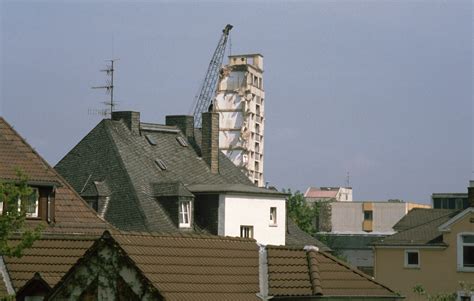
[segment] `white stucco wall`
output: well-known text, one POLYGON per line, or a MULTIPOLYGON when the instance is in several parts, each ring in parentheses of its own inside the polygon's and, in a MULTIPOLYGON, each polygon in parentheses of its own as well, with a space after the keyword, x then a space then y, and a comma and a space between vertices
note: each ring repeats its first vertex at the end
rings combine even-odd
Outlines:
POLYGON ((218 235, 240 237, 240 226, 254 226, 254 238, 257 242, 262 244, 285 245, 286 205, 285 198, 259 196, 237 195, 225 194, 227 195, 220 195, 219 204, 219 218, 218 235), (277 207, 277 226, 270 226, 270 207, 277 207))

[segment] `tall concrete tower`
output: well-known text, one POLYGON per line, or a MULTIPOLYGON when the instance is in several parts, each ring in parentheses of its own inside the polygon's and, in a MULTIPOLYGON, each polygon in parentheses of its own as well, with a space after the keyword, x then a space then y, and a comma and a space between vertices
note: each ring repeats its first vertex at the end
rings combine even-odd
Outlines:
POLYGON ((221 71, 214 111, 219 112, 220 118, 219 147, 231 160, 236 166, 240 167, 257 186, 264 186, 263 170, 264 166, 264 102, 265 96, 263 86, 263 56, 259 54, 247 54, 243 55, 229 55, 229 62, 221 71))

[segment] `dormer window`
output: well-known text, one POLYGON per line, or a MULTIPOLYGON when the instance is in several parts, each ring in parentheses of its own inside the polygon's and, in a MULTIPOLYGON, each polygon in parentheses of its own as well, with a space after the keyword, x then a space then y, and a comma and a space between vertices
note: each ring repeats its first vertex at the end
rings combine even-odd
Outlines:
POLYGON ((179 201, 179 227, 182 228, 187 228, 191 227, 191 201, 179 201))
POLYGON ((19 210, 25 210, 26 217, 29 218, 35 218, 39 217, 39 192, 37 188, 32 188, 32 193, 24 200, 20 199, 18 200, 18 204, 19 210))

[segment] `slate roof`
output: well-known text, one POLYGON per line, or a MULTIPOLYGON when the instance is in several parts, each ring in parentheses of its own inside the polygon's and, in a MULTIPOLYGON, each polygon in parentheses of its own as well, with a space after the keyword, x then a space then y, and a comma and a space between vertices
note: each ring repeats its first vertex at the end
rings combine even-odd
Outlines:
MULTIPOLYGON (((105 218, 123 230, 142 231, 176 232, 178 229, 167 214, 166 210, 156 201, 157 188, 168 183, 181 183, 185 185, 196 184, 241 184, 253 189, 251 182, 222 152, 219 157, 220 169, 220 174, 212 174, 209 168, 191 145, 184 147, 179 144, 176 138, 180 136, 184 139, 181 133, 176 127, 146 124, 141 131, 141 135, 133 135, 122 121, 108 120, 104 119, 57 164, 56 168, 63 176, 67 178, 76 190, 80 191, 87 182, 98 181, 105 181, 112 192, 111 199, 105 218), (161 160, 166 164, 167 170, 161 170, 155 163, 156 158, 161 160), (151 145, 146 138, 146 134, 156 140, 156 145, 151 145)), ((187 194, 182 186, 178 186, 172 189, 179 189, 181 194, 187 194)))
POLYGON ((397 298, 399 297, 396 293, 360 271, 353 268, 327 253, 314 250, 310 247, 305 250, 301 248, 278 247, 274 246, 267 246, 268 276, 269 294, 277 297, 288 296, 309 296, 336 297, 390 297, 397 298))
POLYGON ((323 243, 302 230, 288 217, 287 220, 287 229, 285 245, 289 246, 298 247, 303 247, 307 245, 311 245, 316 246, 322 251, 328 252, 332 250, 323 243))
POLYGON ((409 229, 419 225, 424 224, 435 219, 445 217, 443 216, 449 215, 456 211, 452 209, 442 209, 420 208, 414 208, 406 215, 399 220, 392 228, 396 231, 400 231, 409 229))
POLYGON ((108 223, 98 217, 94 210, 90 208, 59 174, 51 167, 48 164, 1 116, 0 119, 0 180, 17 180, 15 169, 20 168, 28 177, 29 183, 39 185, 56 185, 55 204, 55 219, 54 223, 47 224, 43 232, 90 233, 95 233, 99 234, 111 227, 108 223))
POLYGON ((461 211, 460 210, 416 208, 412 210, 393 227, 401 232, 398 232, 373 243, 374 245, 379 246, 390 245, 394 246, 401 245, 405 246, 416 245, 446 246, 442 239, 442 234, 437 228, 461 211))
POLYGON ((323 237, 327 239, 326 241, 331 248, 338 250, 343 250, 347 249, 354 250, 372 250, 372 243, 385 237, 387 235, 377 235, 369 234, 371 235, 357 234, 330 234, 324 233, 326 234, 318 234, 317 238, 323 237))
MULTIPOLYGON (((165 300, 210 300, 259 300, 256 295, 259 291, 259 258, 258 247, 254 239, 234 238, 182 233, 168 234, 132 233, 122 232, 111 234, 105 232, 102 238, 121 250, 123 250, 122 254, 130 259, 137 269, 158 291, 165 300)), ((94 256, 94 245, 81 261, 86 260, 90 256, 94 256)), ((54 290, 60 287, 63 282, 67 280, 68 275, 66 275, 54 290)), ((69 273, 74 273, 73 267, 69 273)), ((82 263, 79 261, 76 266, 82 263)))

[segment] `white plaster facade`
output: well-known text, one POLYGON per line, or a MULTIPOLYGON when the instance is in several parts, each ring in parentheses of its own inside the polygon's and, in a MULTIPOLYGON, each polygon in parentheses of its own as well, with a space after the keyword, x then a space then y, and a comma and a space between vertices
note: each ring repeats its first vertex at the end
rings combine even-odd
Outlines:
POLYGON ((257 186, 264 186, 263 168, 264 160, 264 106, 265 94, 263 88, 263 56, 258 54, 238 55, 229 56, 229 64, 223 67, 216 98, 214 110, 219 113, 220 117, 219 147, 222 152, 227 155, 236 166, 240 167, 257 186))
POLYGON ((218 235, 223 236, 232 236, 237 237, 241 236, 241 226, 253 226, 253 237, 259 244, 285 245, 286 225, 286 201, 284 197, 278 198, 279 197, 261 196, 257 195, 253 196, 234 194, 220 194, 219 199, 218 224, 218 235), (270 219, 270 212, 272 207, 276 208, 276 225, 270 219))

